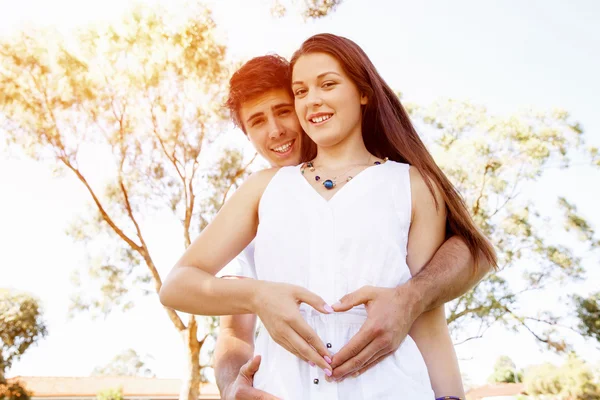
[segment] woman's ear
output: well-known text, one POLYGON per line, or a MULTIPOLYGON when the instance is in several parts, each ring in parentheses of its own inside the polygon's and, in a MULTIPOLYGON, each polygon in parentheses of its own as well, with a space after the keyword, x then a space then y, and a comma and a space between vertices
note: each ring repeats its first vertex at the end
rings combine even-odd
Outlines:
POLYGON ((368 102, 368 98, 366 94, 361 94, 360 104, 362 105, 366 105, 368 102))

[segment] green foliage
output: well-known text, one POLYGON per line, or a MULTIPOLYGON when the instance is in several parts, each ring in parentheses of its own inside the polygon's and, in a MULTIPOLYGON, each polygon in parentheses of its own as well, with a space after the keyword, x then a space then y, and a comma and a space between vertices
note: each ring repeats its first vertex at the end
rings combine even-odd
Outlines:
POLYGON ((527 393, 534 396, 554 396, 553 398, 580 400, 596 400, 600 399, 600 390, 599 383, 594 376, 590 367, 583 361, 574 354, 570 354, 563 366, 557 367, 551 364, 545 364, 528 368, 525 372, 524 379, 527 393))
POLYGON ((25 293, 21 293, 5 289, 0 289, 0 339, 2 342, 2 348, 0 354, 0 384, 5 382, 5 373, 12 365, 17 360, 26 352, 29 347, 40 340, 47 335, 47 330, 38 300, 25 293))
POLYGON ((31 394, 20 382, 16 381, 13 381, 5 383, 0 382, 0 400, 31 400, 31 394))
MULTIPOLYGON (((553 167, 569 168, 572 156, 577 156, 578 160, 593 159, 594 155, 585 146, 582 128, 563 110, 540 112, 529 110, 506 116, 494 115, 484 107, 458 101, 449 100, 437 102, 427 107, 408 104, 407 108, 440 166, 462 194, 476 223, 495 246, 499 261, 499 269, 465 295, 449 304, 448 321, 456 337, 479 337, 492 324, 501 323, 513 330, 524 329, 555 351, 564 351, 569 348, 556 329, 561 319, 550 309, 533 314, 522 311, 518 302, 531 293, 557 283, 573 282, 584 278, 585 272, 578 251, 546 234, 550 230, 558 231, 561 227, 559 220, 546 218, 538 205, 522 195, 522 191, 539 181, 546 171, 553 167)), ((567 198, 556 198, 559 209, 564 213, 564 231, 573 233, 583 246, 595 252, 600 246, 600 242, 591 226, 567 198)))
MULTIPOLYGON (((214 38, 215 26, 209 9, 194 3, 181 15, 174 15, 166 9, 138 6, 119 23, 88 28, 65 37, 54 31, 30 31, 14 37, 0 40, 0 111, 2 115, 0 130, 7 135, 9 144, 60 173, 69 174, 78 180, 90 199, 89 211, 73 223, 70 235, 85 246, 89 262, 73 276, 77 290, 72 299, 72 313, 87 311, 94 317, 105 316, 115 309, 128 310, 140 293, 157 295, 162 282, 147 238, 150 222, 154 217, 168 218, 181 225, 180 247, 184 249, 214 215, 228 193, 246 177, 248 165, 237 150, 224 151, 217 160, 206 157, 204 149, 213 144, 225 127, 223 101, 230 67, 225 57, 225 47, 214 38), (210 179, 202 175, 206 165, 218 166, 206 169, 210 179)), ((179 332, 186 331, 194 317, 185 324, 174 310, 164 309, 179 332)), ((196 398, 200 373, 190 372, 190 396, 196 398)), ((190 352, 199 352, 199 346, 185 342, 190 352)), ((203 325, 212 329, 212 320, 203 325)))
POLYGON ((494 366, 494 371, 488 380, 493 383, 513 383, 522 382, 523 378, 522 375, 522 371, 517 371, 514 363, 510 357, 506 356, 500 356, 497 360, 494 366))
POLYGON ((187 247, 205 220, 209 220, 216 210, 204 210, 199 206, 206 192, 221 199, 223 190, 239 183, 246 176, 241 156, 233 151, 224 154, 228 168, 216 189, 201 178, 200 170, 202 148, 211 143, 224 126, 222 107, 224 90, 229 72, 224 47, 213 38, 214 24, 208 10, 201 7, 191 9, 183 22, 162 9, 136 8, 122 23, 82 31, 67 39, 54 32, 31 32, 0 43, 0 107, 6 118, 4 127, 9 139, 33 157, 65 172, 73 173, 89 194, 92 202, 89 214, 76 221, 69 234, 89 246, 89 276, 102 283, 95 298, 85 289, 76 295, 73 302, 75 310, 93 310, 105 315, 116 307, 131 308, 131 288, 151 283, 155 292, 161 284, 144 236, 144 217, 167 212, 182 223, 182 245, 187 247), (103 161, 108 177, 99 182, 85 163, 93 150, 103 161), (111 241, 115 244, 111 249, 95 248, 94 243, 111 241))
POLYGON ((124 400, 123 391, 122 393, 122 388, 110 388, 112 389, 108 389, 98 392, 97 395, 97 400, 124 400))
POLYGON ((95 368, 91 375, 123 376, 130 376, 153 377, 156 375, 146 366, 147 362, 145 358, 138 355, 136 351, 132 349, 128 349, 115 356, 108 365, 95 368))
POLYGON ((288 8, 291 7, 297 9, 297 13, 305 20, 318 19, 323 18, 333 13, 344 0, 274 0, 271 9, 272 15, 276 17, 284 17, 288 12, 288 8))
POLYGON ((600 343, 600 291, 585 298, 578 295, 573 295, 572 297, 575 303, 577 316, 580 322, 578 327, 582 335, 595 338, 600 343))

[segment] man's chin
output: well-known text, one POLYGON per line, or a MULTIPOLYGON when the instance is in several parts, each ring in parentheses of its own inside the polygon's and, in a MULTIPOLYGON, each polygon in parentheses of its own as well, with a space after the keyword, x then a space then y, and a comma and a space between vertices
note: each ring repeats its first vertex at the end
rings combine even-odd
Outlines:
POLYGON ((271 165, 279 167, 290 166, 297 166, 300 162, 300 152, 296 149, 288 154, 282 155, 277 154, 273 154, 269 157, 269 161, 271 165))
POLYGON ((271 164, 276 167, 295 166, 299 164, 299 157, 295 156, 290 156, 283 159, 271 160, 271 164))

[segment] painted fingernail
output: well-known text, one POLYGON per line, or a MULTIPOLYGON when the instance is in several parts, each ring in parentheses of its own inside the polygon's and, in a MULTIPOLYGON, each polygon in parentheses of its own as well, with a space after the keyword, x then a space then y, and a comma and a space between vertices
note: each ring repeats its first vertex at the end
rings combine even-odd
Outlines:
POLYGON ((328 356, 324 356, 325 361, 329 364, 333 363, 332 362, 331 358, 328 356))
POLYGON ((328 313, 333 313, 335 312, 333 308, 330 305, 326 304, 325 303, 324 308, 328 313))
POLYGON ((333 376, 332 375, 332 371, 328 369, 324 369, 324 373, 329 377, 333 376))
POLYGON ((316 364, 314 362, 310 361, 309 360, 309 364, 311 367, 315 367, 316 364))

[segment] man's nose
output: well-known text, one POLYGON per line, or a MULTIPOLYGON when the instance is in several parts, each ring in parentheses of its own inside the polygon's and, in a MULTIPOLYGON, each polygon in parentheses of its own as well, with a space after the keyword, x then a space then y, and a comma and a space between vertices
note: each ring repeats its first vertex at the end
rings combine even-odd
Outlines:
POLYGON ((285 134, 285 130, 283 126, 279 123, 276 121, 274 121, 270 123, 269 128, 269 136, 271 139, 275 139, 285 134))

